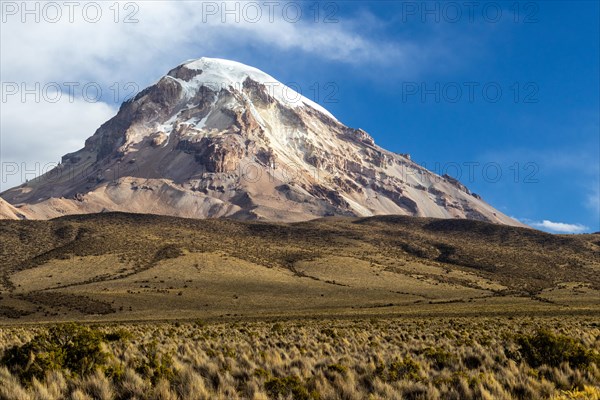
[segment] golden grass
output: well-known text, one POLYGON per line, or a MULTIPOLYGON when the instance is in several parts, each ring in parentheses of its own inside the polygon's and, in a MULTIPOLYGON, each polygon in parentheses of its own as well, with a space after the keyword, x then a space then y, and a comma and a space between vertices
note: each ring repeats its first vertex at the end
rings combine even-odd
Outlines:
MULTIPOLYGON (((209 324, 198 322, 119 324, 97 327, 105 333, 118 332, 122 340, 108 341, 103 346, 109 359, 88 376, 77 376, 67 370, 47 371, 44 377, 28 382, 22 381, 5 367, 0 367, 0 399, 7 399, 358 399, 599 399, 600 371, 597 362, 585 366, 569 364, 530 366, 521 353, 517 337, 544 329, 569 338, 595 355, 600 349, 600 323, 595 319, 568 318, 411 318, 358 320, 311 320, 215 323, 209 324)), ((3 351, 11 346, 26 343, 46 328, 42 326, 4 328, 0 330, 0 345, 3 351)))

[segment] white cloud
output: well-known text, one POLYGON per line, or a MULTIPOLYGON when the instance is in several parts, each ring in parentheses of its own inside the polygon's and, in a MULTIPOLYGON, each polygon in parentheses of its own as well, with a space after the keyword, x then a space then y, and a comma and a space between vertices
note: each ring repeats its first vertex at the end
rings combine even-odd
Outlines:
POLYGON ((580 233, 584 232, 590 228, 580 224, 572 224, 559 222, 555 222, 547 220, 544 220, 540 222, 529 222, 529 225, 539 229, 559 233, 580 233))
MULTIPOLYGON (((407 41, 389 41, 380 37, 375 40, 360 34, 367 29, 359 18, 338 17, 338 23, 324 23, 321 16, 317 22, 305 11, 306 17, 296 22, 291 22, 282 11, 284 3, 272 11, 263 6, 261 17, 256 23, 244 15, 242 1, 229 4, 241 4, 239 20, 220 9, 217 15, 209 15, 205 5, 210 3, 222 8, 225 2, 208 2, 138 1, 137 23, 114 22, 113 2, 102 3, 102 18, 96 23, 86 22, 80 13, 75 13, 74 23, 69 23, 66 15, 57 23, 40 22, 22 23, 18 15, 8 17, 2 28, 2 80, 16 79, 45 82, 61 79, 94 79, 105 82, 124 76, 148 79, 187 59, 253 46, 259 49, 299 50, 313 57, 350 63, 388 63, 398 68, 413 62, 419 52, 425 52, 407 41)), ((370 20, 370 24, 377 25, 377 20, 370 20)), ((124 18, 125 11, 121 11, 120 19, 124 18)))
POLYGON ((10 188, 49 170, 59 162, 62 155, 82 148, 85 140, 94 133, 97 128, 116 113, 116 108, 101 102, 89 102, 79 98, 71 98, 63 95, 60 100, 54 103, 46 102, 21 102, 18 98, 12 99, 2 105, 2 118, 0 128, 2 135, 2 157, 0 183, 0 191, 10 188))

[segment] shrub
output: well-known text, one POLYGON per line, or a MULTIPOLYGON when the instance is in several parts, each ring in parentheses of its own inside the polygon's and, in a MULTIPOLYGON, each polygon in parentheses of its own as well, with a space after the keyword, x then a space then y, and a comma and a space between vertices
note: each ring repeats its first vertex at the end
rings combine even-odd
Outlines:
POLYGON ((7 367, 23 381, 31 381, 34 377, 40 379, 44 377, 46 371, 53 370, 67 369, 76 376, 84 376, 93 372, 99 367, 104 366, 109 356, 101 349, 104 341, 104 334, 97 330, 73 323, 52 326, 47 332, 36 335, 30 342, 23 345, 10 347, 5 352, 1 360, 2 364, 7 367))
POLYGON ((256 370, 255 368, 254 375, 257 377, 264 379, 268 379, 270 376, 269 372, 264 369, 260 368, 257 368, 256 370))
POLYGON ((271 328, 271 332, 281 334, 279 333, 283 333, 285 331, 284 326, 282 323, 278 322, 274 324, 273 324, 271 328))
POLYGON ((280 396, 284 398, 288 397, 291 395, 294 400, 310 400, 314 398, 302 384, 301 380, 296 376, 289 376, 291 377, 277 378, 273 378, 264 383, 268 396, 274 399, 278 399, 280 396))
POLYGON ((482 361, 480 357, 474 355, 470 355, 465 357, 463 361, 466 368, 471 369, 475 369, 479 368, 482 364, 482 361))
POLYGON ((118 329, 118 330, 111 332, 108 333, 104 335, 105 339, 110 342, 120 341, 124 341, 129 340, 133 338, 133 334, 129 331, 125 329, 118 329))
POLYGON ((206 323, 201 319, 196 319, 194 322, 194 324, 197 329, 202 328, 206 326, 206 323))
POLYGON ((419 373, 418 375, 420 369, 419 364, 409 357, 406 357, 402 360, 396 360, 390 364, 389 373, 391 380, 407 379, 412 380, 419 380, 419 373))
POLYGON ((340 364, 330 364, 326 367, 328 371, 337 372, 341 374, 346 374, 348 370, 348 368, 347 367, 340 364))
POLYGON ((334 339, 338 337, 337 331, 335 329, 329 328, 324 328, 320 330, 322 334, 334 339))
POLYGON ((593 362, 598 363, 599 358, 598 354, 587 348, 580 342, 565 335, 555 334, 546 330, 541 330, 532 335, 519 335, 516 340, 520 347, 519 352, 529 365, 535 368, 545 364, 551 366, 556 367, 565 362, 569 364, 574 368, 587 367, 593 362))
POLYGON ((404 379, 416 381, 420 379, 419 374, 420 369, 419 364, 409 357, 406 357, 401 360, 397 359, 390 363, 390 365, 386 368, 382 363, 377 367, 375 372, 382 380, 390 382, 396 381, 404 379))
POLYGON ((454 355, 442 349, 438 348, 429 348, 424 351, 424 355, 431 361, 435 369, 441 370, 445 368, 449 368, 456 364, 457 361, 454 355))
POLYGON ((562 391, 558 394, 553 397, 552 400, 596 400, 600 399, 600 388, 585 385, 582 391, 578 389, 567 391, 562 391))
POLYGON ((162 260, 178 258, 184 254, 181 248, 174 244, 168 244, 157 251, 154 257, 154 262, 158 262, 162 260))
POLYGON ((171 354, 159 354, 157 341, 153 341, 142 348, 142 351, 145 357, 137 361, 137 364, 135 369, 137 373, 150 379, 151 383, 155 384, 160 380, 172 381, 175 376, 172 357, 171 354))

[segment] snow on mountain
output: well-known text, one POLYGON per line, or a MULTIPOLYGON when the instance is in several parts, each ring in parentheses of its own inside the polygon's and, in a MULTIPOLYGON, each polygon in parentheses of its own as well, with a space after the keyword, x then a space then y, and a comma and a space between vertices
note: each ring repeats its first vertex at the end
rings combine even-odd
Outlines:
POLYGON ((303 96, 289 87, 281 83, 271 76, 258 69, 233 61, 223 59, 209 58, 199 58, 201 59, 189 61, 183 64, 183 68, 193 71, 202 71, 202 73, 193 77, 189 82, 181 79, 173 78, 185 88, 184 91, 190 100, 195 95, 199 87, 204 86, 208 87, 216 91, 232 87, 240 92, 243 86, 243 82, 249 79, 265 86, 268 94, 285 105, 293 107, 309 106, 317 110, 335 120, 335 117, 324 108, 303 96))
POLYGON ((397 214, 449 218, 468 218, 515 225, 519 223, 494 209, 453 178, 438 176, 411 161, 409 156, 390 152, 379 147, 365 131, 346 127, 321 106, 307 99, 260 70, 229 60, 202 58, 183 63, 130 101, 124 103, 116 116, 101 126, 79 151, 64 156, 62 164, 41 178, 5 192, 3 197, 36 218, 49 218, 67 214, 118 211, 164 214, 197 218, 225 216, 244 219, 263 219, 281 221, 296 221, 331 215, 362 215, 397 214))

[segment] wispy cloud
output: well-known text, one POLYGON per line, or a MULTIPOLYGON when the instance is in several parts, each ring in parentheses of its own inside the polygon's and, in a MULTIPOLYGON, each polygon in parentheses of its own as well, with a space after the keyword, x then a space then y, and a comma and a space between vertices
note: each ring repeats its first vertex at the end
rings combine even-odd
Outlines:
POLYGON ((305 9, 303 18, 296 21, 282 11, 283 4, 273 11, 258 1, 252 4, 263 6, 258 20, 248 11, 244 12, 244 2, 210 2, 220 10, 209 13, 205 2, 135 1, 139 8, 135 15, 136 23, 114 23, 113 2, 103 7, 103 18, 94 24, 79 17, 72 23, 62 20, 57 23, 40 22, 22 23, 18 16, 9 17, 3 25, 2 46, 2 66, 3 80, 25 79, 45 82, 60 79, 93 79, 106 82, 116 76, 143 77, 154 76, 161 71, 189 58, 226 53, 251 47, 260 52, 266 49, 298 51, 315 58, 353 64, 372 63, 385 63, 401 69, 423 58, 422 53, 430 51, 409 39, 392 40, 370 32, 381 23, 376 17, 362 20, 358 14, 334 14, 328 22, 325 12, 317 19, 305 9), (225 9, 234 9, 237 3, 239 16, 225 13, 225 9))
POLYGON ((543 230, 558 233, 581 233, 587 231, 589 228, 586 226, 579 224, 574 224, 559 222, 555 222, 547 220, 544 220, 540 222, 527 222, 531 226, 543 230))

